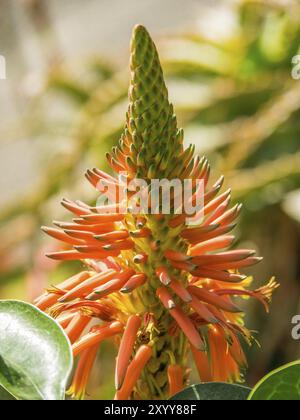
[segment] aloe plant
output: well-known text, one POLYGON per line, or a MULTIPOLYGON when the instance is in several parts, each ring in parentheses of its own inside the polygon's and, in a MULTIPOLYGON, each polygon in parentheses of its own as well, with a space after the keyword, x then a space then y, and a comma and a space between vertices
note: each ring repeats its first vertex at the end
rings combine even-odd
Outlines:
MULTIPOLYGON (((188 355, 192 353, 202 381, 242 381, 242 372, 247 363, 240 342, 241 338, 251 344, 251 334, 243 324, 242 310, 231 300, 233 296, 255 297, 267 308, 273 291, 278 285, 273 279, 265 286, 252 292, 248 288, 250 281, 247 276, 240 274, 239 270, 261 262, 253 250, 238 250, 222 251, 232 244, 235 236, 229 235, 241 210, 241 205, 230 206, 230 190, 220 194, 223 176, 214 185, 210 183, 210 166, 207 159, 194 154, 194 146, 184 147, 182 130, 177 128, 177 120, 170 102, 156 48, 147 30, 139 24, 134 30, 131 45, 131 80, 129 90, 129 104, 125 128, 118 145, 107 156, 110 167, 122 177, 115 178, 96 168, 87 171, 86 176, 90 183, 113 201, 107 205, 88 206, 80 201, 63 200, 61 204, 76 216, 72 223, 55 222, 56 228, 44 228, 45 233, 69 245, 70 249, 47 254, 50 258, 60 261, 79 260, 87 266, 86 270, 50 290, 38 299, 35 305, 48 312, 62 324, 73 345, 73 354, 80 359, 69 394, 83 399, 89 375, 95 360, 98 349, 104 339, 121 336, 116 365, 116 399, 140 398, 145 399, 163 399, 173 395, 185 387, 189 380, 188 355), (188 223, 188 214, 184 211, 177 212, 176 189, 171 199, 170 213, 163 213, 161 200, 154 215, 150 210, 151 203, 147 200, 147 208, 137 213, 132 212, 132 191, 124 198, 121 192, 125 177, 126 182, 141 180, 151 187, 152 180, 190 180, 192 204, 202 194, 204 219, 191 227, 188 223), (114 198, 102 185, 114 187, 117 192, 114 198), (85 333, 93 318, 100 322, 85 333), (197 184, 198 179, 202 181, 203 191, 197 184)), ((200 212, 200 207, 193 207, 193 216, 200 212)))

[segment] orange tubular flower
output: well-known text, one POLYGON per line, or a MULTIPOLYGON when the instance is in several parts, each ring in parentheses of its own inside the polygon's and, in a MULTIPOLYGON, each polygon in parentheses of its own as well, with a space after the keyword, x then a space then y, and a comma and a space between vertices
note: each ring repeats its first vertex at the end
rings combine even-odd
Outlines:
POLYGON ((128 367, 124 382, 120 390, 116 392, 115 400, 127 400, 130 396, 133 391, 137 381, 139 378, 143 369, 144 369, 147 363, 150 359, 152 355, 152 350, 150 346, 142 345, 137 351, 135 356, 133 360, 128 367))
POLYGON ((124 334, 122 338, 117 359, 116 368, 116 375, 115 380, 116 388, 118 391, 122 387, 132 353, 133 352, 136 338, 136 336, 141 325, 141 318, 136 315, 132 315, 128 320, 124 334))
POLYGON ((242 381, 242 371, 247 363, 241 344, 242 339, 251 344, 251 334, 243 325, 243 315, 235 299, 253 297, 259 300, 267 310, 273 292, 278 286, 274 280, 260 289, 248 291, 249 279, 238 271, 261 261, 252 250, 226 250, 234 243, 234 236, 229 234, 234 227, 241 210, 240 204, 230 208, 231 190, 220 193, 224 178, 220 178, 215 184, 210 184, 210 167, 207 159, 195 155, 194 147, 183 148, 183 130, 177 128, 177 121, 169 99, 156 49, 145 27, 137 26, 134 30, 131 48, 131 80, 129 92, 130 102, 125 129, 118 144, 106 158, 117 176, 111 176, 96 168, 87 171, 86 178, 100 193, 107 205, 92 207, 79 201, 62 200, 63 206, 74 215, 72 222, 54 222, 56 228, 43 228, 46 233, 68 246, 47 256, 60 261, 78 260, 87 267, 85 271, 50 289, 35 302, 39 308, 50 313, 65 329, 72 343, 74 356, 78 357, 77 367, 70 392, 75 398, 82 398, 99 347, 104 340, 115 338, 120 345, 116 365, 116 399, 140 398, 145 399, 166 399, 188 384, 188 355, 192 352, 201 381, 242 381), (203 218, 195 227, 187 223, 188 216, 178 204, 178 190, 170 194, 170 212, 163 212, 161 202, 156 203, 149 191, 142 189, 138 200, 134 202, 134 189, 129 181, 143 180, 149 187, 152 180, 189 180, 192 188, 189 204, 194 206, 194 216, 199 215, 198 198, 204 199, 203 218), (147 206, 140 206, 144 196, 149 198, 147 206), (204 191, 199 188, 198 179, 203 181, 204 191), (152 206, 159 211, 151 212, 152 206))
POLYGON ((85 398, 85 394, 91 370, 92 370, 94 363, 96 359, 97 353, 99 346, 95 345, 90 347, 83 352, 74 375, 73 381, 71 386, 67 393, 69 395, 73 398, 80 400, 85 398))
POLYGON ((183 370, 181 366, 177 365, 169 365, 168 370, 169 391, 170 396, 172 396, 178 393, 183 389, 184 385, 184 379, 183 370))

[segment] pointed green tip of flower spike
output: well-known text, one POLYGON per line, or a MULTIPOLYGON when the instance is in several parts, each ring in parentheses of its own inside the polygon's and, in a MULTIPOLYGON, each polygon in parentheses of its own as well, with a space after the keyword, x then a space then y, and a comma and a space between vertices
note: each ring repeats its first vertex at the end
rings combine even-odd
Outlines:
POLYGON ((134 26, 132 36, 132 42, 139 39, 141 37, 147 37, 150 41, 151 39, 150 35, 149 33, 145 27, 141 24, 138 24, 134 26))
POLYGON ((150 36, 147 30, 144 25, 140 24, 136 24, 133 29, 133 33, 134 35, 140 33, 148 34, 149 38, 150 36))
POLYGON ((147 177, 147 171, 141 163, 146 162, 149 169, 150 165, 153 169, 153 176, 158 178, 166 174, 168 163, 170 163, 182 145, 179 141, 176 116, 174 115, 173 106, 169 103, 168 94, 157 50, 146 28, 141 25, 137 25, 133 30, 131 45, 131 58, 130 63, 131 75, 131 79, 129 91, 129 98, 130 102, 127 117, 127 129, 132 138, 135 147, 138 152, 137 157, 136 164, 140 169, 140 174, 147 177))
POLYGON ((145 62, 148 57, 151 62, 155 54, 157 59, 158 59, 156 48, 147 29, 142 25, 139 24, 134 27, 131 40, 131 67, 133 70, 140 65, 144 66, 145 62))

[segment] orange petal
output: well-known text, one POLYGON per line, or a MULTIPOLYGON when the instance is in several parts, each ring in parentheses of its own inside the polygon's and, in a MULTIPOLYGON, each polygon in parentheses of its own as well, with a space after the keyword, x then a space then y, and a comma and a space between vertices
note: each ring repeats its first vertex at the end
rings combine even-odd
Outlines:
POLYGON ((56 318, 56 322, 64 329, 66 329, 74 317, 76 317, 76 314, 72 313, 65 313, 67 314, 60 315, 60 316, 56 318))
POLYGON ((218 321, 206 306, 202 303, 194 296, 193 296, 191 304, 191 306, 195 311, 205 322, 214 324, 218 322, 218 321))
POLYGON ((200 243, 196 245, 190 249, 189 254, 192 256, 203 255, 204 253, 213 251, 229 247, 234 242, 235 238, 234 236, 222 236, 220 237, 214 238, 210 240, 200 243))
POLYGON ((95 317, 100 319, 104 321, 111 321, 115 318, 116 310, 112 305, 113 304, 106 301, 101 302, 99 301, 92 301, 85 299, 76 300, 68 303, 62 303, 55 306, 52 310, 51 314, 55 317, 61 313, 67 311, 81 310, 80 311, 84 312, 87 308, 89 316, 95 317))
POLYGON ((99 245, 100 246, 94 245, 81 245, 79 246, 74 246, 74 247, 78 252, 82 254, 86 253, 93 254, 99 254, 103 256, 103 258, 116 253, 113 253, 111 254, 110 250, 99 245))
POLYGON ((62 261, 72 261, 90 259, 101 259, 106 257, 110 255, 118 256, 118 253, 106 252, 103 250, 104 251, 90 252, 65 251, 50 253, 46 254, 47 257, 55 260, 62 261))
POLYGON ((230 282, 237 283, 241 282, 247 278, 247 276, 229 273, 228 272, 209 269, 203 268, 201 267, 197 269, 192 271, 191 270, 191 274, 198 277, 214 280, 226 282, 230 282))
POLYGON ((99 214, 114 213, 120 213, 126 211, 126 207, 121 203, 116 202, 118 203, 113 202, 113 204, 109 204, 101 206, 91 207, 91 208, 94 212, 99 214))
POLYGON ((168 291, 165 287, 161 287, 157 289, 156 293, 159 298, 163 304, 165 308, 169 310, 175 308, 176 306, 176 305, 172 297, 168 291))
POLYGON ((92 232, 81 230, 83 231, 77 230, 64 229, 65 233, 73 238, 75 238, 81 240, 81 245, 82 243, 82 241, 91 242, 97 243, 94 237, 94 233, 92 232))
POLYGON ((102 284, 99 288, 97 287, 91 294, 87 296, 87 299, 93 300, 97 300, 100 296, 102 298, 123 288, 126 283, 135 273, 135 271, 131 269, 128 269, 114 276, 114 278, 109 281, 102 284))
POLYGON ((114 270, 110 269, 105 272, 99 273, 93 276, 78 284, 59 299, 60 302, 64 302, 72 300, 76 298, 84 296, 89 293, 93 291, 95 287, 97 287, 105 283, 115 277, 118 273, 114 270))
POLYGON ((207 353, 198 350, 192 346, 191 347, 191 348, 196 367, 197 367, 198 372, 201 382, 213 382, 211 369, 207 353))
POLYGON ((160 267, 156 269, 156 274, 162 284, 167 285, 169 285, 171 283, 171 279, 166 268, 164 267, 160 267))
POLYGON ((199 156, 197 155, 196 154, 195 158, 193 171, 191 172, 190 179, 199 179, 200 177, 201 172, 203 167, 202 162, 199 156))
POLYGON ((182 270, 190 272, 196 269, 197 267, 197 266, 188 262, 184 262, 172 261, 171 259, 171 265, 175 268, 179 270, 182 270))
POLYGON ((116 231, 103 234, 94 236, 96 239, 103 242, 113 242, 118 240, 122 240, 128 238, 129 234, 128 231, 124 230, 119 230, 121 231, 116 231))
POLYGON ((236 205, 236 206, 229 210, 217 219, 215 222, 216 223, 220 224, 220 226, 224 226, 232 223, 239 215, 241 211, 242 207, 242 205, 236 205))
POLYGON ((112 293, 114 293, 121 290, 126 280, 117 278, 108 282, 102 286, 94 290, 92 296, 88 296, 88 299, 92 299, 95 297, 97 298, 106 296, 112 293))
POLYGON ((86 208, 82 207, 75 203, 69 200, 65 199, 64 198, 61 202, 62 205, 71 212, 76 215, 79 216, 91 214, 91 211, 86 208))
POLYGON ((64 232, 58 229, 54 228, 46 227, 41 227, 42 231, 54 238, 65 243, 67 243, 73 245, 79 245, 84 243, 80 240, 75 239, 71 237, 64 232))
POLYGON ((231 332, 230 337, 232 342, 230 346, 229 347, 229 351, 231 355, 235 361, 239 366, 239 367, 243 369, 248 367, 247 359, 239 341, 235 333, 231 332))
POLYGON ((240 261, 245 259, 255 254, 255 250, 233 250, 235 251, 230 251, 213 255, 205 255, 195 256, 191 258, 191 263, 198 265, 206 266, 214 264, 231 263, 231 262, 240 261))
POLYGON ((214 223, 217 224, 216 220, 223 215, 226 211, 230 203, 231 199, 231 198, 229 195, 224 202, 217 207, 215 211, 205 220, 204 225, 206 226, 214 223))
POLYGON ((202 179, 203 179, 205 187, 207 186, 209 180, 210 172, 210 166, 208 161, 205 157, 205 161, 204 159, 202 169, 198 177, 195 178, 202 179))
MULTIPOLYGON (((91 273, 85 271, 70 278, 57 286, 57 288, 62 290, 64 291, 68 291, 72 289, 91 277, 91 273)), ((41 297, 36 304, 36 305, 39 309, 43 311, 52 306, 57 302, 60 296, 59 294, 51 293, 41 296, 41 297)))
POLYGON ((107 160, 112 169, 117 173, 126 171, 126 167, 122 165, 122 164, 118 162, 108 153, 106 154, 107 160))
POLYGON ((83 351, 76 369, 72 384, 70 388, 67 393, 69 395, 73 398, 79 399, 83 399, 85 395, 86 388, 90 374, 96 359, 97 353, 100 344, 96 344, 96 345, 83 351))
POLYGON ((141 264, 147 262, 148 258, 147 254, 137 254, 134 258, 133 260, 135 264, 141 264))
POLYGON ((194 347, 201 351, 205 350, 205 345, 200 335, 195 326, 189 317, 185 315, 183 311, 177 307, 175 308, 170 310, 170 313, 184 333, 188 339, 194 347))
POLYGON ((177 365, 169 365, 168 370, 169 393, 170 398, 180 392, 183 388, 184 387, 184 383, 183 370, 181 366, 177 365))
POLYGON ((230 312, 236 313, 237 312, 241 312, 241 310, 232 303, 229 301, 222 298, 215 293, 200 287, 193 286, 189 286, 188 291, 202 301, 206 302, 215 306, 225 311, 230 312))
POLYGON ((224 176, 221 176, 214 186, 213 186, 211 190, 204 195, 204 203, 205 207, 211 200, 213 200, 220 190, 223 184, 224 180, 224 176))
POLYGON ((69 338, 69 339, 72 344, 80 337, 84 330, 90 322, 92 317, 79 314, 73 318, 73 319, 65 330, 65 332, 69 338))
POLYGON ((129 250, 133 249, 135 245, 133 241, 131 240, 125 240, 123 241, 115 242, 111 244, 103 246, 102 248, 107 251, 109 252, 112 251, 116 251, 129 250))
POLYGON ((216 327, 208 331, 210 332, 208 333, 209 341, 209 345, 211 358, 212 368, 212 375, 213 381, 221 382, 225 382, 229 379, 226 366, 227 343, 224 337, 220 334, 218 329, 216 327))
POLYGON ((236 363, 233 359, 228 349, 228 343, 223 329, 216 326, 208 331, 208 336, 211 358, 212 370, 212 374, 213 380, 218 382, 239 381, 240 377, 239 369, 236 363))
POLYGON ((92 171, 88 169, 85 174, 85 176, 90 183, 96 188, 101 178, 96 174, 92 171))
POLYGON ((131 231, 130 234, 133 238, 146 238, 150 236, 151 236, 151 230, 147 228, 143 228, 135 231, 131 231))
POLYGON ((147 281, 147 276, 143 273, 139 273, 141 274, 137 274, 131 277, 122 288, 120 291, 123 293, 128 293, 141 286, 147 281))
POLYGON ((178 252, 173 250, 166 250, 164 254, 166 258, 171 259, 169 260, 184 262, 190 259, 190 257, 183 253, 178 252))
POLYGON ((108 198, 113 202, 117 199, 115 198, 120 196, 120 192, 125 188, 119 184, 114 178, 106 178, 98 175, 97 169, 92 169, 94 170, 87 170, 86 174, 85 175, 86 177, 89 181, 100 193, 108 198))
POLYGON ((120 333, 123 331, 123 325, 119 322, 114 322, 102 326, 97 329, 93 328, 93 331, 84 336, 72 346, 73 352, 74 358, 80 353, 88 348, 92 347, 97 344, 108 338, 120 333))
POLYGON ((117 160, 124 166, 125 165, 126 167, 126 161, 127 155, 126 155, 117 147, 113 147, 113 152, 117 160))
POLYGON ((87 224, 85 223, 92 224, 106 223, 122 221, 124 219, 125 215, 120 213, 110 213, 106 214, 97 214, 85 215, 79 218, 80 219, 74 219, 80 224, 87 224))
POLYGON ((234 229, 236 225, 234 224, 232 225, 226 226, 215 229, 210 232, 204 233, 197 237, 197 235, 192 235, 191 234, 189 238, 187 238, 188 240, 192 245, 207 241, 211 239, 216 238, 220 236, 225 235, 234 229))
POLYGON ((231 269, 237 269, 249 267, 255 265, 259 263, 264 259, 260 257, 250 257, 240 261, 235 261, 224 263, 210 264, 209 268, 222 270, 231 269))
POLYGON ((141 318, 137 315, 132 315, 128 320, 120 345, 116 363, 116 367, 115 384, 117 391, 121 388, 123 384, 134 347, 136 340, 138 331, 141 325, 141 318))
POLYGON ((204 214, 205 216, 217 209, 223 202, 227 200, 231 193, 231 190, 229 189, 221 195, 217 197, 213 200, 208 203, 204 208, 204 214))
POLYGON ((207 234, 217 230, 219 226, 217 225, 211 225, 207 226, 204 226, 193 228, 184 229, 181 234, 181 236, 185 239, 190 240, 197 239, 200 243, 201 238, 207 235, 207 234))
POLYGON ((185 303, 191 302, 192 298, 190 294, 186 288, 181 284, 181 282, 173 278, 169 286, 177 296, 181 298, 185 303))
POLYGON ((126 376, 122 388, 116 393, 115 400, 128 400, 142 372, 149 360, 152 356, 152 348, 147 345, 142 345, 137 352, 133 360, 130 364, 128 368, 126 376))
POLYGON ((70 223, 60 222, 55 221, 54 224, 64 230, 77 231, 91 232, 95 234, 97 234, 106 233, 114 230, 115 228, 115 223, 99 224, 95 225, 91 224, 82 225, 74 223, 70 223))
POLYGON ((118 180, 112 176, 105 172, 97 168, 93 168, 93 172, 99 176, 100 178, 105 179, 112 182, 117 184, 118 182, 118 180))

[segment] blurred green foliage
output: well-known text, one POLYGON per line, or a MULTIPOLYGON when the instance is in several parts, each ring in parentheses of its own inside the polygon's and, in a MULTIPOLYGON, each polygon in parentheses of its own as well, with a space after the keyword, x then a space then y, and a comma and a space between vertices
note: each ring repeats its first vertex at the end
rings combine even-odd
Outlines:
MULTIPOLYGON (((254 346, 250 351, 250 368, 247 382, 251 385, 272 368, 300 357, 300 344, 291 339, 291 319, 300 309, 300 235, 299 230, 300 146, 300 81, 292 78, 292 58, 300 52, 300 3, 292 1, 265 1, 239 0, 229 7, 235 23, 226 36, 213 37, 213 23, 211 32, 193 29, 189 32, 164 38, 158 43, 167 80, 180 124, 186 131, 186 142, 195 143, 199 152, 205 153, 211 160, 214 177, 224 174, 236 200, 240 200, 246 205, 240 227, 240 241, 251 243, 266 259, 254 272, 258 285, 274 274, 282 284, 281 290, 277 292, 268 319, 254 303, 246 302, 250 325, 260 332, 258 337, 263 349, 254 346)), ((61 216, 53 203, 66 193, 71 197, 95 201, 95 193, 84 184, 83 173, 86 166, 97 166, 106 169, 105 153, 117 140, 123 128, 127 97, 128 71, 109 64, 102 58, 95 58, 70 69, 66 63, 52 66, 45 89, 33 100, 27 115, 15 128, 15 136, 25 132, 49 144, 49 155, 35 188, 25 192, 22 200, 0 211, 1 228, 0 297, 24 297, 26 293, 33 297, 46 283, 55 282, 77 270, 75 265, 59 266, 45 262, 41 247, 53 246, 53 242, 42 241, 39 225, 49 223, 55 211, 55 217, 61 216), (64 112, 49 116, 48 103, 64 112)), ((93 397, 108 398, 113 396, 110 366, 114 351, 111 347, 105 353, 106 361, 97 368, 91 389, 93 397)))

